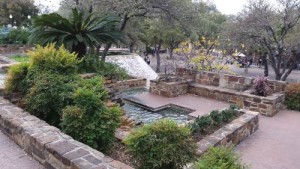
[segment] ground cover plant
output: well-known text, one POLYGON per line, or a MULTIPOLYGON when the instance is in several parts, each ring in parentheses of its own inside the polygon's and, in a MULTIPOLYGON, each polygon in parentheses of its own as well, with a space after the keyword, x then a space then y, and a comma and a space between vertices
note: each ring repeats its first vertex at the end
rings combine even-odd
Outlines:
POLYGON ((11 59, 18 62, 29 62, 29 57, 25 55, 15 55, 9 58, 11 59))
POLYGON ((220 147, 211 147, 199 160, 195 165, 195 169, 246 169, 247 167, 246 165, 242 163, 239 156, 234 152, 233 147, 226 147, 222 146, 220 147))
POLYGON ((237 106, 233 105, 231 105, 230 108, 219 111, 217 110, 212 111, 209 115, 202 116, 197 118, 190 124, 189 123, 189 127, 192 133, 194 138, 198 141, 202 139, 205 136, 212 133, 218 129, 223 125, 228 123, 234 119, 240 116, 241 114, 238 110, 237 106))

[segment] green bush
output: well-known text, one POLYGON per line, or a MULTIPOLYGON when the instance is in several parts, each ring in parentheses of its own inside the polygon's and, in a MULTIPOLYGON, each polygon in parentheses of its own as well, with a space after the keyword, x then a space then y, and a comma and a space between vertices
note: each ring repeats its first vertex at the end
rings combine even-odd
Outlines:
POLYGON ((128 74, 127 74, 125 69, 122 68, 115 64, 105 62, 101 62, 98 55, 87 55, 85 56, 84 56, 78 66, 79 68, 79 72, 84 73, 97 73, 102 76, 115 78, 119 80, 123 80, 127 78, 128 78, 128 74))
POLYGON ((73 87, 70 82, 71 82, 73 78, 69 76, 57 74, 46 72, 42 72, 36 76, 33 83, 33 84, 25 98, 26 109, 32 114, 44 120, 51 125, 58 126, 60 122, 62 109, 71 102, 70 95, 73 91, 73 87))
POLYGON ((62 121, 61 126, 63 131, 67 134, 71 135, 75 139, 101 151, 107 151, 110 147, 114 141, 114 134, 116 130, 120 125, 121 113, 119 108, 115 107, 110 109, 106 108, 101 100, 98 99, 103 97, 97 94, 92 90, 87 88, 78 88, 73 95, 74 103, 76 105, 66 107, 63 111, 62 121))
POLYGON ((164 119, 150 125, 146 125, 140 128, 133 132, 126 138, 124 142, 128 146, 129 150, 133 155, 135 159, 139 162, 139 169, 181 169, 188 163, 195 159, 195 154, 196 146, 192 138, 189 129, 185 127, 179 126, 175 122, 168 119, 164 119))
POLYGON ((236 154, 235 153, 232 147, 213 147, 209 149, 196 164, 195 167, 197 169, 246 169, 247 167, 246 165, 241 162, 240 157, 236 154))
POLYGON ((197 133, 201 132, 202 133, 206 133, 207 129, 209 128, 209 126, 213 125, 213 122, 210 116, 200 116, 202 117, 197 117, 193 123, 192 123, 190 128, 191 128, 192 133, 197 133))
POLYGON ((219 114, 219 111, 215 110, 211 112, 210 115, 211 119, 217 124, 221 124, 223 121, 223 116, 220 112, 219 114))
POLYGON ((77 88, 82 88, 91 90, 100 98, 98 99, 102 101, 106 101, 106 100, 108 96, 107 90, 105 88, 103 84, 103 80, 100 76, 96 76, 90 79, 82 79, 75 82, 77 88))
POLYGON ((87 55, 83 57, 81 62, 80 62, 78 66, 79 68, 79 72, 84 73, 94 73, 98 72, 98 70, 100 67, 100 60, 98 55, 87 55))
POLYGON ((37 46, 35 50, 28 53, 29 56, 31 60, 30 61, 30 69, 32 69, 32 71, 40 72, 44 72, 44 71, 57 73, 62 74, 72 74, 77 73, 77 66, 80 62, 77 58, 76 54, 75 53, 71 53, 62 46, 58 49, 56 49, 54 44, 50 44, 45 47, 37 46))
POLYGON ((3 44, 14 44, 23 45, 28 43, 28 39, 30 35, 30 31, 27 29, 11 29, 8 34, 4 35, 1 36, 0 41, 3 44))
POLYGON ((207 134, 210 128, 211 129, 213 127, 218 126, 223 123, 227 123, 233 120, 238 114, 237 106, 233 105, 231 105, 229 109, 222 110, 221 112, 214 110, 208 115, 203 116, 199 117, 196 118, 193 123, 192 122, 189 126, 193 134, 194 133, 198 133, 207 134))
POLYGON ((20 92, 24 94, 28 89, 30 87, 29 85, 26 77, 27 77, 29 65, 28 63, 21 63, 14 65, 9 68, 7 76, 5 80, 5 93, 10 94, 8 93, 16 92, 20 92))
POLYGON ((300 84, 298 83, 292 83, 294 84, 289 84, 286 88, 285 92, 286 94, 285 101, 285 105, 286 105, 288 109, 300 111, 300 84))
POLYGON ((222 110, 221 113, 223 117, 223 122, 230 122, 235 116, 237 111, 232 109, 225 109, 227 110, 222 110))

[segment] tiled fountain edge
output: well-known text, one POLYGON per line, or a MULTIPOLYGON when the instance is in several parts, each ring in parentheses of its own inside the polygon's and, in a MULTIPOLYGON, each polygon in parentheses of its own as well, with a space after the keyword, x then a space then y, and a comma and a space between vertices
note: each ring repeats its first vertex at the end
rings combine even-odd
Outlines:
POLYGON ((204 153, 211 147, 222 145, 236 145, 243 141, 257 130, 258 130, 259 124, 259 114, 260 113, 242 109, 244 110, 239 110, 244 113, 238 118, 229 123, 213 133, 207 136, 198 142, 197 143, 197 154, 200 156, 204 153))
POLYGON ((14 141, 29 154, 33 156, 38 161, 43 164, 46 168, 65 169, 89 169, 93 168, 110 169, 133 169, 131 167, 104 155, 104 154, 86 145, 75 140, 71 137, 61 132, 59 129, 52 126, 34 116, 33 116, 6 100, 0 97, 0 129, 14 141))

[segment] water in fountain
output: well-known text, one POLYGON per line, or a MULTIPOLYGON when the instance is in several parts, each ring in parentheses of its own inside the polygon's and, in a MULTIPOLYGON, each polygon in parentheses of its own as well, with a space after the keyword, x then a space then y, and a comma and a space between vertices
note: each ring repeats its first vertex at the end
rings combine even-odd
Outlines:
MULTIPOLYGON (((188 114, 191 112, 189 111, 173 107, 170 107, 154 112, 135 105, 125 101, 125 105, 123 107, 127 116, 136 122, 142 122, 146 124, 152 123, 157 121, 160 119, 165 118, 169 118, 175 121, 179 124, 184 124, 188 122, 189 118, 188 114)), ((124 98, 143 93, 148 92, 148 90, 143 88, 139 88, 141 89, 132 89, 125 91, 122 92, 122 97, 124 98)))
POLYGON ((134 54, 130 54, 132 55, 119 55, 107 56, 107 57, 106 61, 112 63, 116 64, 125 69, 128 73, 131 76, 139 78, 145 78, 148 80, 153 80, 158 78, 158 76, 156 72, 145 62, 143 58, 138 55, 134 54))

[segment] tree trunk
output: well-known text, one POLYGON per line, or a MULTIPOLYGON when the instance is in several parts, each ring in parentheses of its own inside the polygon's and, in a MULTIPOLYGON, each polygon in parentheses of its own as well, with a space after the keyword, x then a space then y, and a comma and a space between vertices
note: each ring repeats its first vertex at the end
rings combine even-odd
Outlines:
POLYGON ((73 45, 72 48, 72 52, 75 52, 77 54, 77 58, 80 59, 86 54, 87 50, 87 48, 85 44, 80 42, 76 45, 73 45))
POLYGON ((96 48, 96 52, 95 53, 98 57, 100 53, 100 51, 101 45, 97 45, 96 48))
POLYGON ((104 50, 102 54, 101 61, 101 62, 105 62, 106 57, 110 47, 111 47, 112 44, 110 43, 106 45, 104 50))
POLYGON ((159 43, 157 47, 155 52, 157 59, 157 63, 156 72, 159 73, 161 72, 160 68, 161 64, 160 51, 162 43, 162 40, 159 40, 159 43))
MULTIPOLYGON (((101 62, 105 62, 106 57, 109 49, 112 45, 112 43, 108 43, 110 44, 107 44, 104 50, 101 58, 101 62)), ((119 31, 120 30, 122 33, 124 29, 125 29, 127 22, 129 19, 127 14, 124 15, 119 31)))
POLYGON ((170 59, 173 59, 173 48, 169 48, 170 59))

